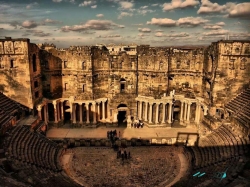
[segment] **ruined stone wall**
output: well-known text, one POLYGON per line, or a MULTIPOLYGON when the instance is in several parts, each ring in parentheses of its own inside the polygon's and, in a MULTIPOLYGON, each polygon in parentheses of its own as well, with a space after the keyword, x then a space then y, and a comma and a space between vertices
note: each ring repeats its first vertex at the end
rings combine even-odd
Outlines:
POLYGON ((169 69, 171 80, 170 78, 169 84, 169 88, 170 90, 174 89, 178 92, 186 91, 188 90, 194 92, 197 96, 201 96, 204 94, 203 91, 203 83, 202 79, 203 75, 203 69, 204 53, 204 49, 180 49, 174 48, 171 52, 170 61, 170 65, 169 69))
POLYGON ((250 59, 249 61, 250 53, 250 42, 244 41, 221 41, 212 43, 208 48, 206 58, 204 62, 205 68, 205 80, 206 88, 210 88, 210 104, 211 106, 210 111, 213 111, 212 115, 214 115, 217 108, 221 108, 231 99, 241 92, 242 88, 249 86, 250 74, 250 59))
MULTIPOLYGON (((29 39, 13 39, 9 38, 7 39, 0 40, 0 88, 5 95, 31 109, 33 108, 33 100, 34 96, 32 92, 34 90, 31 86, 33 75, 29 72, 32 67, 32 58, 33 52, 36 53, 36 50, 31 46, 29 39)), ((39 60, 40 59, 36 58, 38 67, 37 68, 37 72, 39 72, 39 60)))
POLYGON ((92 56, 90 47, 72 47, 66 50, 50 49, 48 51, 44 51, 43 55, 44 61, 44 67, 45 71, 44 75, 45 79, 46 79, 44 83, 45 87, 50 86, 50 92, 51 92, 50 96, 53 98, 64 97, 68 97, 74 95, 78 99, 92 99, 92 56))
POLYGON ((168 49, 166 48, 156 48, 138 47, 138 94, 140 95, 144 95, 158 97, 164 93, 166 92, 168 85, 168 74, 167 76, 168 68, 168 49))

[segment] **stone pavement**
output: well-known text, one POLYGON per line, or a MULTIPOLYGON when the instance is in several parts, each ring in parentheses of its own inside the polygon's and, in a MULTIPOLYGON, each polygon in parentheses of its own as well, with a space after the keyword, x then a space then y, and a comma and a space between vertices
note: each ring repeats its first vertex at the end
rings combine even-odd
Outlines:
MULTIPOLYGON (((100 139, 103 138, 107 138, 107 131, 113 130, 117 129, 117 135, 120 130, 121 135, 120 139, 121 138, 129 139, 134 138, 148 139, 157 138, 176 138, 178 133, 197 133, 197 130, 194 128, 149 128, 145 126, 142 128, 134 128, 114 127, 110 127, 108 128, 104 126, 99 126, 101 127, 93 128, 52 128, 48 130, 46 136, 51 139, 75 138, 83 139, 86 138, 96 138, 100 139)), ((184 135, 183 134, 183 138, 188 136, 184 135)), ((192 136, 188 137, 191 138, 192 136)))

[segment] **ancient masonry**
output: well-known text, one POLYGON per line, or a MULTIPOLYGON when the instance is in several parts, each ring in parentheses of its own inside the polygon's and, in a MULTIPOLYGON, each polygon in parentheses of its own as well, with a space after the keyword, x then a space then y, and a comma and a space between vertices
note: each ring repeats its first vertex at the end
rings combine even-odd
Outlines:
POLYGON ((131 118, 143 120, 148 126, 162 126, 171 127, 172 122, 177 121, 184 126, 191 124, 198 124, 206 115, 224 119, 228 114, 224 109, 224 104, 234 97, 245 87, 249 87, 250 73, 250 41, 242 41, 224 40, 213 42, 210 46, 202 48, 182 48, 152 47, 148 45, 114 46, 97 45, 93 46, 72 46, 67 49, 59 49, 52 44, 32 44, 29 39, 14 39, 7 37, 0 40, 0 89, 5 95, 26 106, 36 115, 47 124, 51 123, 59 125, 64 121, 79 125, 94 125, 98 122, 113 123, 128 121, 128 128, 131 118))

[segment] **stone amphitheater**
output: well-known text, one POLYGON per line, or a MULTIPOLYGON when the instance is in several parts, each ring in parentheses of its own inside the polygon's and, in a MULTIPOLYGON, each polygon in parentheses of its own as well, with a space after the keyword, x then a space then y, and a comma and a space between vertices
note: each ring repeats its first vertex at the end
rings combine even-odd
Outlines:
POLYGON ((152 187, 156 186, 191 187, 222 187, 250 187, 250 59, 250 41, 222 40, 201 48, 151 47, 147 45, 135 46, 72 46, 66 49, 58 49, 54 44, 32 44, 28 38, 14 39, 8 37, 0 40, 0 177, 0 187, 44 187, 75 187, 79 186, 94 187, 152 187), (125 151, 131 156, 123 158, 118 157, 119 150, 125 151), (110 137, 109 132, 114 130, 118 132, 110 137))

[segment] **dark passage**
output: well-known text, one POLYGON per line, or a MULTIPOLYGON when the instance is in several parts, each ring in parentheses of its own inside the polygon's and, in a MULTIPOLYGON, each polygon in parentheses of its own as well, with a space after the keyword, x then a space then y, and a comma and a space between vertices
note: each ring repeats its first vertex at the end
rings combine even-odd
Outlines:
POLYGON ((126 118, 126 111, 119 111, 118 114, 118 125, 121 126, 126 126, 127 123, 125 122, 127 121, 123 122, 126 118))

